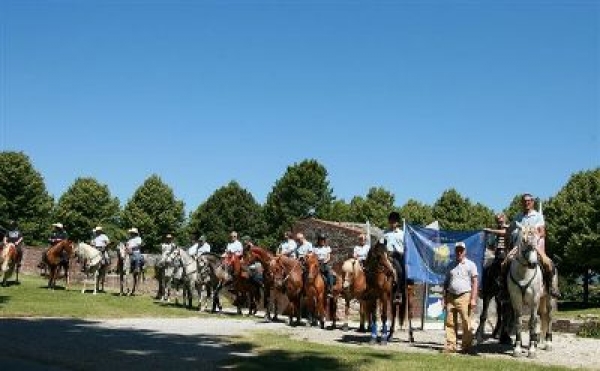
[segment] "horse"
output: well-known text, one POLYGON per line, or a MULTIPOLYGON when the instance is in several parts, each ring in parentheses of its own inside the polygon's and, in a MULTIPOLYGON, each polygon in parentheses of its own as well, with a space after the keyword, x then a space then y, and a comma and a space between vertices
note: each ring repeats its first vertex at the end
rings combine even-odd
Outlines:
POLYGON ((237 313, 240 314, 242 313, 241 307, 244 299, 248 299, 248 304, 249 310, 248 315, 256 314, 258 309, 257 303, 260 299, 260 288, 254 283, 251 280, 247 265, 242 263, 241 258, 235 254, 231 254, 227 260, 228 264, 231 268, 233 283, 232 281, 233 290, 236 294, 237 313))
POLYGON ((0 275, 2 278, 1 285, 6 287, 7 283, 7 279, 11 277, 16 267, 16 282, 18 282, 18 264, 19 256, 16 246, 12 243, 7 243, 2 249, 0 255, 0 275))
POLYGON ((143 257, 140 252, 135 252, 126 246, 125 247, 125 252, 129 257, 129 271, 133 276, 133 285, 132 289, 129 293, 129 296, 134 296, 138 284, 141 276, 143 276, 143 270, 142 266, 143 262, 143 257))
MULTIPOLYGON (((213 301, 211 311, 213 313, 217 313, 217 307, 220 313, 222 310, 222 306, 220 302, 220 292, 223 286, 231 282, 232 278, 227 268, 223 264, 221 257, 214 253, 203 253, 199 258, 207 263, 210 276, 210 281, 209 286, 212 293, 213 301)), ((207 289, 207 295, 211 295, 210 294, 207 289)))
MULTIPOLYGON (((388 312, 392 297, 393 281, 393 276, 394 272, 390 271, 387 253, 387 248, 384 240, 379 240, 376 244, 371 247, 365 261, 367 289, 365 293, 366 307, 366 311, 367 317, 371 323, 371 336, 370 343, 374 345, 377 341, 378 328, 377 323, 377 312, 379 306, 382 326, 381 331, 381 344, 386 345, 389 339, 388 335, 387 320, 388 312)), ((394 316, 394 311, 391 316, 394 316)))
POLYGON ((358 331, 361 332, 366 332, 365 323, 365 304, 364 297, 367 287, 365 275, 361 265, 358 260, 354 258, 351 258, 343 262, 342 269, 342 292, 345 302, 345 318, 342 327, 343 332, 348 330, 348 319, 351 299, 355 299, 359 301, 360 307, 359 311, 360 315, 360 323, 358 331))
POLYGON ((394 299, 390 302, 390 306, 392 319, 390 326, 388 340, 392 339, 394 334, 396 318, 399 318, 399 326, 403 328, 405 319, 408 319, 408 340, 410 343, 414 343, 414 335, 412 325, 413 301, 412 299, 414 295, 414 283, 407 278, 404 256, 395 251, 393 254, 399 254, 395 258, 402 262, 401 266, 396 266, 401 270, 396 273, 396 282, 392 288, 392 297, 394 299))
POLYGON ((314 326, 318 320, 322 329, 324 328, 325 320, 325 310, 326 288, 325 280, 323 278, 321 274, 319 261, 317 255, 313 253, 306 254, 306 271, 307 271, 304 289, 306 306, 310 316, 309 323, 314 326))
POLYGON ((555 305, 555 301, 544 288, 544 282, 541 268, 538 262, 539 257, 535 248, 540 238, 535 227, 524 226, 517 222, 514 241, 517 251, 515 258, 510 262, 509 277, 507 284, 511 302, 515 314, 516 326, 516 337, 513 355, 519 358, 522 354, 522 316, 524 307, 528 305, 529 325, 529 342, 528 357, 532 358, 536 357, 537 340, 541 338, 540 349, 552 350, 552 334, 551 330, 552 320, 552 310, 555 305), (540 329, 540 316, 541 318, 541 332, 540 329))
POLYGON ((510 343, 511 341, 508 331, 506 314, 507 310, 507 302, 501 298, 501 289, 498 280, 501 279, 501 262, 506 258, 506 253, 505 249, 498 249, 493 256, 486 256, 482 276, 483 277, 481 290, 482 307, 479 324, 476 333, 475 338, 477 343, 482 343, 484 338, 485 326, 488 316, 489 305, 492 299, 495 299, 496 309, 496 322, 491 336, 494 337, 500 336, 500 343, 510 343))
MULTIPOLYGON (((83 242, 80 242, 74 246, 73 252, 77 257, 79 261, 87 261, 87 266, 85 269, 84 273, 86 277, 93 275, 94 288, 93 295, 97 295, 97 291, 104 291, 104 283, 106 274, 107 266, 104 262, 103 255, 99 250, 83 242)), ((82 293, 85 293, 86 286, 88 280, 84 278, 83 283, 82 293)))
POLYGON ((70 240, 65 239, 50 247, 42 256, 43 261, 49 268, 49 272, 48 289, 54 290, 56 285, 57 272, 59 267, 64 267, 65 269, 66 287, 69 288, 69 261, 73 254, 73 248, 74 242, 70 240), (64 263, 63 259, 63 254, 67 255, 64 263))
POLYGON ((204 309, 208 307, 208 299, 211 297, 212 293, 216 286, 215 283, 217 283, 213 279, 214 275, 211 268, 211 263, 209 258, 210 254, 202 254, 196 257, 198 273, 196 283, 196 289, 198 293, 198 311, 202 311, 204 309), (206 294, 203 301, 203 292, 206 292, 206 294))
POLYGON ((185 249, 178 247, 173 249, 167 258, 167 264, 173 266, 173 275, 171 281, 172 286, 177 292, 181 286, 183 288, 184 306, 187 301, 187 308, 192 309, 193 295, 192 288, 198 289, 198 274, 199 272, 197 259, 189 255, 185 249))
POLYGON ((277 321, 278 312, 276 296, 276 293, 273 289, 273 278, 270 272, 270 263, 274 256, 268 251, 262 248, 254 246, 249 249, 247 256, 249 265, 256 262, 260 263, 263 269, 264 296, 263 300, 265 311, 265 319, 277 321), (273 311, 273 316, 271 315, 271 311, 273 311))
POLYGON ((295 324, 299 325, 301 321, 301 302, 303 290, 303 272, 301 264, 298 260, 281 255, 271 260, 269 270, 273 283, 274 288, 287 296, 289 300, 289 309, 288 313, 289 321, 289 325, 293 326, 293 317, 296 316, 296 320, 295 324))
POLYGON ((126 249, 126 245, 121 242, 116 246, 117 254, 117 272, 119 276, 120 290, 119 295, 124 296, 128 295, 130 291, 129 285, 128 278, 131 272, 131 268, 130 257, 126 249))

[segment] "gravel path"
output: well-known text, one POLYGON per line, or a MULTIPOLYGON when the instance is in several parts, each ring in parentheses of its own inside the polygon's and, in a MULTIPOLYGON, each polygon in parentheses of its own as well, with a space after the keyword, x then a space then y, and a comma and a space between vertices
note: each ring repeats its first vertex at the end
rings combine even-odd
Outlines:
MULTIPOLYGON (((0 319, 0 334, 10 334, 10 341, 5 341, 0 356, 1 369, 48 370, 97 370, 126 369, 130 370, 167 369, 195 369, 208 370, 217 369, 219 362, 232 357, 253 356, 250 345, 232 345, 230 341, 251 331, 269 331, 290 336, 296 339, 328 344, 343 344, 350 347, 368 346, 368 336, 354 331, 343 332, 304 327, 291 328, 282 323, 266 323, 259 319, 240 319, 234 316, 221 316, 225 318, 210 317, 175 319, 146 318, 105 320, 51 319, 0 319)), ((567 334, 555 334, 554 348, 553 352, 540 351, 536 360, 523 359, 522 362, 534 362, 543 364, 600 369, 600 340, 583 339, 567 334)), ((444 335, 439 329, 415 332, 416 343, 412 346, 406 342, 406 331, 397 332, 396 340, 386 347, 400 351, 429 353, 436 352, 442 347, 444 335)), ((480 357, 512 358, 510 349, 497 345, 494 339, 478 346, 480 357)))

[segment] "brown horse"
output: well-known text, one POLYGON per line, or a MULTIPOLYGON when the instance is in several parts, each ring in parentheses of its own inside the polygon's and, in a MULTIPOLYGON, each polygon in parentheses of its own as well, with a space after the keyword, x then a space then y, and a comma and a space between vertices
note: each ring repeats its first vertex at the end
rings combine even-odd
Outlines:
POLYGON ((273 292, 273 278, 270 272, 270 263, 274 256, 268 251, 262 248, 254 246, 249 249, 247 256, 248 263, 252 264, 258 261, 261 265, 263 269, 264 297, 265 319, 270 320, 277 320, 278 310, 275 292, 273 292), (271 310, 273 310, 273 316, 271 316, 271 310))
POLYGON ((326 289, 325 282, 321 274, 319 261, 317 255, 313 253, 309 253, 306 257, 306 266, 307 274, 305 286, 305 300, 307 309, 310 316, 310 324, 314 326, 318 320, 321 328, 324 328, 325 318, 325 309, 326 289))
MULTIPOLYGON (((17 265, 19 259, 17 250, 16 246, 12 243, 7 243, 1 251, 0 256, 0 275, 2 278, 1 285, 6 287, 7 283, 7 279, 13 274, 17 265)), ((18 267, 17 269, 16 283, 18 281, 18 267)))
POLYGON ((228 258, 228 263, 231 268, 233 280, 232 284, 236 297, 237 310, 238 314, 242 313, 241 309, 242 305, 247 299, 249 310, 248 315, 253 315, 257 313, 257 303, 260 299, 260 289, 251 280, 247 265, 237 255, 233 254, 228 258))
POLYGON ((303 273, 301 263, 295 259, 280 255, 270 261, 269 273, 273 281, 273 287, 286 295, 289 300, 288 314, 290 327, 293 323, 293 318, 295 314, 296 320, 295 324, 299 325, 301 321, 301 302, 303 290, 303 273))
MULTIPOLYGON (((67 254, 67 259, 70 259, 73 255, 73 242, 69 240, 62 240, 51 247, 44 253, 43 258, 44 263, 49 267, 49 274, 48 289, 54 290, 56 283, 57 273, 59 266, 65 265, 62 262, 62 258, 63 252, 67 254)), ((67 289, 69 285, 68 267, 67 263, 65 271, 66 285, 67 289)))
POLYGON ((381 345, 387 344, 388 336, 387 319, 392 297, 393 279, 394 272, 390 270, 390 266, 387 255, 387 249, 384 240, 379 240, 376 244, 371 247, 365 261, 367 289, 365 293, 366 307, 366 311, 367 317, 371 323, 371 335, 370 344, 376 343, 378 334, 377 317, 377 312, 379 308, 382 325, 381 334, 381 345))
POLYGON ((350 303, 352 299, 358 300, 360 305, 359 314, 360 312, 360 323, 358 331, 361 332, 366 332, 365 323, 365 304, 364 295, 367 289, 366 277, 359 261, 354 258, 352 258, 345 261, 342 266, 342 294, 345 300, 345 319, 342 329, 347 332, 348 328, 348 322, 350 303))

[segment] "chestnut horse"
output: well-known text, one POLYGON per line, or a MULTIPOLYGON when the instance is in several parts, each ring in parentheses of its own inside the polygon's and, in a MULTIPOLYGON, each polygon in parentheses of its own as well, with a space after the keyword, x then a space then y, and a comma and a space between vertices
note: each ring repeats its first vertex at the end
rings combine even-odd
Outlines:
POLYGON ((293 317, 296 316, 296 320, 295 324, 299 325, 301 321, 301 302, 303 290, 303 272, 301 264, 298 260, 281 255, 271 260, 270 264, 269 273, 273 281, 273 288, 288 296, 289 302, 288 314, 289 318, 289 326, 293 325, 293 317))
POLYGON ((326 289, 325 282, 321 274, 319 261, 317 255, 313 253, 309 253, 306 257, 306 265, 307 275, 305 285, 305 300, 309 315, 310 315, 310 324, 313 325, 318 321, 322 329, 324 328, 325 318, 325 309, 326 289))
POLYGON ((257 313, 257 303, 260 299, 260 290, 258 286, 251 281, 247 267, 237 255, 233 254, 227 259, 227 263, 231 268, 233 280, 232 284, 236 297, 237 310, 238 314, 242 313, 241 308, 246 299, 247 299, 249 310, 248 315, 253 315, 257 313))
MULTIPOLYGON (((45 252, 42 258, 44 262, 49 268, 49 274, 48 289, 54 290, 55 288, 58 268, 62 265, 62 258, 63 252, 67 254, 67 259, 71 258, 73 254, 73 247, 74 243, 69 240, 62 240, 51 247, 45 252)), ((66 287, 67 289, 69 285, 68 267, 68 263, 65 269, 66 287)))
POLYGON ((274 256, 268 251, 262 248, 254 246, 249 249, 247 256, 248 263, 252 264, 258 261, 261 265, 263 269, 264 297, 265 320, 277 320, 278 310, 277 305, 277 301, 273 292, 273 278, 270 272, 270 263, 274 256), (273 309, 273 317, 271 314, 273 309))
MULTIPOLYGON (((2 278, 1 285, 6 287, 7 283, 7 279, 13 274, 17 265, 18 259, 18 254, 16 246, 12 243, 7 243, 1 251, 0 258, 0 275, 2 278)), ((18 267, 17 272, 16 282, 18 282, 18 267)))
POLYGON ((342 327, 344 331, 348 331, 348 319, 351 299, 355 299, 359 301, 360 307, 359 311, 360 315, 360 323, 358 331, 361 332, 366 332, 365 323, 365 304, 364 295, 367 288, 366 277, 359 261, 354 258, 350 258, 343 263, 342 268, 342 290, 343 288, 342 294, 345 300, 345 316, 344 323, 342 327))
MULTIPOLYGON (((378 331, 377 320, 377 313, 379 308, 382 326, 381 331, 381 344, 386 346, 388 339, 388 334, 387 319, 392 297, 393 279, 394 272, 390 270, 390 264, 388 260, 386 244, 384 240, 379 240, 376 244, 371 247, 365 261, 367 289, 365 293, 366 307, 366 313, 371 325, 371 335, 370 344, 376 343, 378 331)), ((393 310, 392 315, 395 315, 393 310)))

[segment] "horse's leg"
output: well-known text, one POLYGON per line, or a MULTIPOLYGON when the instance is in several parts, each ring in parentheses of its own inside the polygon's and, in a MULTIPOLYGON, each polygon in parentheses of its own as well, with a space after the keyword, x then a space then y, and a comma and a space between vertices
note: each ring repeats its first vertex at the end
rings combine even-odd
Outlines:
POLYGON ((394 299, 391 295, 384 295, 382 302, 381 313, 382 330, 381 331, 381 345, 387 345, 388 337, 388 327, 387 320, 389 304, 391 304, 394 299))
POLYGON ((514 357, 520 357, 523 355, 522 352, 522 336, 521 332, 522 322, 522 317, 519 309, 519 306, 515 305, 514 304, 513 308, 515 316, 516 330, 515 345, 513 353, 514 357))
MULTIPOLYGON (((476 331, 475 340, 476 344, 479 344, 483 342, 483 338, 485 330, 485 325, 487 321, 489 305, 491 300, 491 295, 487 292, 484 291, 482 298, 482 310, 480 314, 479 324, 476 331)), ((496 312, 499 312, 498 308, 496 312)))
POLYGON ((540 327, 539 322, 539 317, 537 313, 537 308, 540 303, 538 301, 538 305, 535 305, 535 302, 530 304, 530 308, 529 331, 530 338, 529 343, 528 358, 536 358, 536 351, 540 327))
POLYGON ((350 301, 351 303, 350 294, 346 292, 344 294, 345 303, 344 312, 344 322, 342 326, 342 331, 348 331, 349 328, 348 323, 349 314, 350 308, 350 301))
MULTIPOLYGON (((492 335, 493 338, 498 338, 503 326, 502 316, 501 309, 501 302, 499 297, 497 293, 492 296, 493 300, 494 299, 496 306, 496 323, 493 330, 492 335)), ((486 316, 487 318, 487 313, 486 316)))
POLYGON ((377 341, 378 328, 377 327, 377 299, 373 299, 371 303, 369 303, 369 310, 368 310, 370 321, 371 319, 371 335, 370 344, 375 344, 377 341))
POLYGON ((545 313, 542 325, 545 329, 544 334, 545 345, 544 349, 548 351, 552 351, 552 318, 554 303, 555 299, 548 295, 545 301, 545 313))

